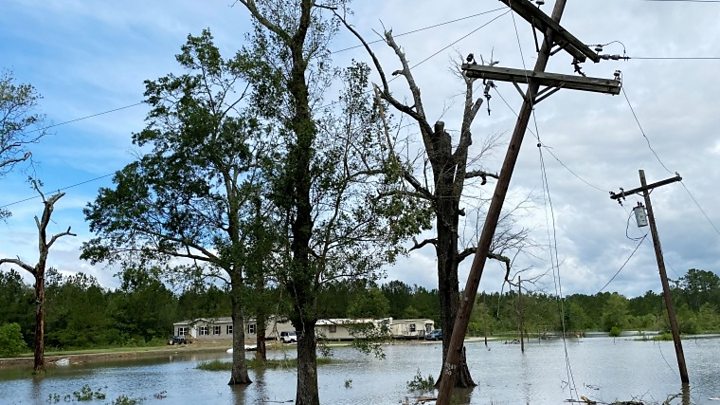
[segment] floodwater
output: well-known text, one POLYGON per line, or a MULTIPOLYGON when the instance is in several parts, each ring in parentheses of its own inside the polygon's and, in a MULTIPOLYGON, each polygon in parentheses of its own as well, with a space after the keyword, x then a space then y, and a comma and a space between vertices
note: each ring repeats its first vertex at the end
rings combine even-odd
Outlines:
MULTIPOLYGON (((649 403, 661 403, 681 391, 672 342, 635 341, 629 338, 586 338, 567 340, 536 341, 526 345, 525 354, 521 354, 519 345, 490 341, 487 347, 481 342, 467 342, 468 363, 478 387, 459 396, 456 403, 487 404, 562 404, 566 399, 584 396, 600 402, 637 400, 649 403)), ((245 387, 228 387, 229 372, 205 371, 195 369, 199 362, 215 359, 230 360, 230 354, 211 354, 180 355, 129 362, 70 366, 54 370, 43 378, 19 377, 16 372, 0 371, 0 404, 51 403, 50 396, 59 395, 60 400, 87 384, 94 390, 101 388, 107 399, 96 403, 109 403, 121 395, 136 399, 144 399, 142 403, 187 404, 259 404, 293 402, 295 389, 295 370, 250 370, 254 383, 245 387)), ((335 348, 332 353, 337 362, 319 367, 320 399, 325 404, 397 404, 420 394, 408 392, 407 383, 420 370, 423 376, 437 375, 440 366, 441 346, 437 341, 384 345, 385 359, 381 360, 360 353, 349 347, 335 348)), ((684 404, 720 404, 720 339, 688 339, 683 342, 691 383, 684 404)), ((289 350, 271 352, 271 358, 294 357, 294 346, 286 346, 289 350)), ((671 403, 682 404, 682 398, 678 397, 671 403)))

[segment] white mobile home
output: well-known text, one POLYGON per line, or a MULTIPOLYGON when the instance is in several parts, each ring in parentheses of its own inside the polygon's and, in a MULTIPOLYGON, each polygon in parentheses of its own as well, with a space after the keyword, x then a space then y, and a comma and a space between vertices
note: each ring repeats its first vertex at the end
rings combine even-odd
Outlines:
POLYGON ((390 330, 394 339, 422 339, 428 333, 434 329, 434 321, 430 319, 398 319, 390 321, 390 330))

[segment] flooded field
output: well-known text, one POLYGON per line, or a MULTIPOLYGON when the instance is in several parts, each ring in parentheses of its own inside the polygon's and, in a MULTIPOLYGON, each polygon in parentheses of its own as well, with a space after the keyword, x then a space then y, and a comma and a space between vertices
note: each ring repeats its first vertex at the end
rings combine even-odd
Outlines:
MULTIPOLYGON (((587 338, 579 340, 531 342, 522 355, 517 344, 470 342, 467 347, 469 365, 478 387, 457 397, 459 403, 484 404, 560 404, 567 398, 583 396, 602 402, 621 400, 640 400, 650 403, 661 403, 671 396, 681 392, 672 343, 635 341, 631 339, 587 338)), ((36 379, 19 375, 17 371, 3 370, 0 374, 0 404, 48 403, 49 397, 62 398, 88 384, 93 390, 102 389, 107 399, 97 403, 108 403, 121 395, 151 403, 185 403, 252 404, 293 402, 295 389, 295 374, 293 369, 250 370, 254 383, 246 387, 227 386, 228 372, 204 371, 195 368, 200 362, 217 359, 230 360, 230 354, 176 355, 138 361, 73 366, 54 369, 45 377, 36 379)), ((332 350, 337 362, 319 367, 320 398, 323 404, 396 404, 417 394, 408 391, 407 384, 419 370, 423 376, 437 375, 440 365, 441 345, 437 342, 384 345, 385 359, 376 359, 346 347, 332 350)), ((685 402, 696 404, 720 404, 720 339, 687 339, 683 344, 692 384, 685 402)), ((294 347, 287 346, 288 350, 271 352, 271 358, 294 357, 294 347)), ((682 403, 679 397, 671 403, 682 403)))

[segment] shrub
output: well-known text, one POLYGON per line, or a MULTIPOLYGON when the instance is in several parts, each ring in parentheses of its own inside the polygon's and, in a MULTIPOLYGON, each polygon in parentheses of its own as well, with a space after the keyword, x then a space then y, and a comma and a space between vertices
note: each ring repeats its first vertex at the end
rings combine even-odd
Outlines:
POLYGON ((617 326, 614 326, 610 329, 609 334, 612 337, 617 337, 621 335, 622 329, 621 328, 617 326))
POLYGON ((428 375, 426 379, 423 377, 419 369, 418 369, 413 379, 407 382, 407 386, 408 390, 413 391, 422 391, 420 392, 433 391, 435 388, 435 383, 434 379, 432 375, 428 375))
POLYGON ((0 328, 0 356, 5 357, 10 357, 15 356, 23 352, 29 350, 23 339, 20 325, 16 323, 10 323, 8 324, 3 324, 0 328))

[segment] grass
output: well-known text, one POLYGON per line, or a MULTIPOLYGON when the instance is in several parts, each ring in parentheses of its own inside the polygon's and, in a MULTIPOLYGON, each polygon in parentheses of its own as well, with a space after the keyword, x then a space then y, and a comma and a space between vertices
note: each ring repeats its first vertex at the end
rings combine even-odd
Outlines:
MULTIPOLYGON (((275 359, 267 360, 264 362, 253 359, 247 359, 247 365, 249 369, 262 368, 276 369, 280 368, 285 369, 296 368, 297 364, 296 359, 275 359)), ((211 360, 213 361, 202 362, 195 368, 207 371, 230 371, 232 367, 232 363, 227 361, 217 360, 211 360)), ((339 361, 326 357, 320 357, 316 359, 318 365, 336 363, 339 361)))

